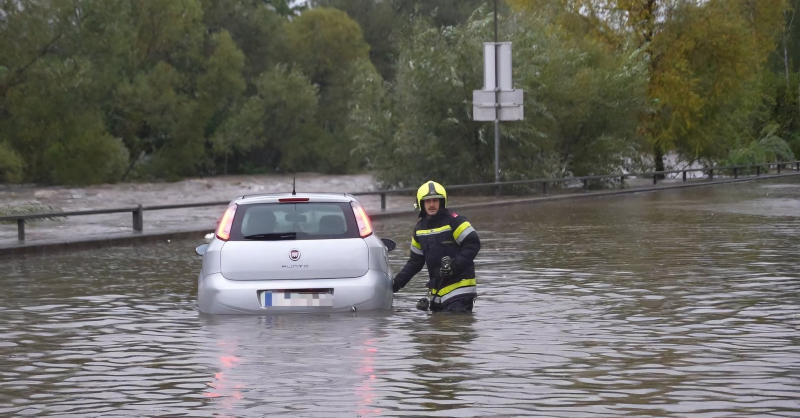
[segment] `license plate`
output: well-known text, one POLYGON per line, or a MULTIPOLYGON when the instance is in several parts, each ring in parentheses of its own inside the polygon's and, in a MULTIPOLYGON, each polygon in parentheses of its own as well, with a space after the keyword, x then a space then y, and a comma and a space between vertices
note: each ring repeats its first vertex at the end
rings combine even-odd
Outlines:
POLYGON ((260 298, 263 307, 333 307, 333 289, 311 289, 309 290, 278 290, 262 291, 260 298))

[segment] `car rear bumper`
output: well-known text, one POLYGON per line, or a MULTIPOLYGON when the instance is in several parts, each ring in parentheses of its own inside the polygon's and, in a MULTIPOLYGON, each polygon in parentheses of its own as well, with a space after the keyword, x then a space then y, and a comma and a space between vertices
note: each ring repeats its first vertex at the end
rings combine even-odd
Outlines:
POLYGON ((354 307, 358 310, 391 309, 393 299, 391 279, 385 272, 378 270, 369 270, 364 276, 354 278, 285 280, 241 281, 228 280, 219 273, 212 274, 198 279, 198 307, 201 312, 212 314, 256 314, 332 312, 351 311, 354 307), (293 289, 333 289, 333 296, 329 306, 263 306, 262 291, 280 291, 293 289))

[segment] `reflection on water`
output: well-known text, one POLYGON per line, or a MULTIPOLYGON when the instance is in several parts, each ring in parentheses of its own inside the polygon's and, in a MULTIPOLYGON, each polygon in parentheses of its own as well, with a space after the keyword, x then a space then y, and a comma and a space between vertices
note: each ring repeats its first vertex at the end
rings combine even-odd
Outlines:
MULTIPOLYGON (((337 416, 639 416, 800 416, 800 290, 798 250, 800 183, 750 183, 709 188, 464 212, 480 232, 484 247, 476 264, 482 287, 474 315, 429 314, 412 308, 424 291, 421 277, 395 296, 394 311, 333 315, 259 316, 203 316, 195 310, 196 275, 200 264, 189 241, 1 261, 4 290, 0 295, 0 416, 337 416)), ((407 249, 412 220, 377 222, 377 231, 407 249)), ((392 252, 393 269, 402 267, 404 254, 392 252)))

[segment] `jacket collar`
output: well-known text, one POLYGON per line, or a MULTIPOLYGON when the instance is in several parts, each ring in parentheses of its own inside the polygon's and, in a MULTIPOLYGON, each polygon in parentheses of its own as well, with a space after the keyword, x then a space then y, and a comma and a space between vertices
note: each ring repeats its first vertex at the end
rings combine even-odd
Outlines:
POLYGON ((450 215, 450 211, 446 208, 440 208, 438 212, 434 216, 429 216, 423 209, 420 213, 420 216, 423 221, 428 222, 439 222, 443 219, 445 219, 450 215))

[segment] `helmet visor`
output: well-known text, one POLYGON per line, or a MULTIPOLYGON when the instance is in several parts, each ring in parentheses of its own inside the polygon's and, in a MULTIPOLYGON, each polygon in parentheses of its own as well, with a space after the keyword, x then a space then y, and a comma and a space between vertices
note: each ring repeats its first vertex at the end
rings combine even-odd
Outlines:
POLYGON ((428 194, 430 195, 423 196, 421 200, 425 201, 426 200, 439 199, 443 199, 446 197, 440 194, 428 194))

